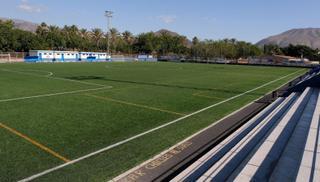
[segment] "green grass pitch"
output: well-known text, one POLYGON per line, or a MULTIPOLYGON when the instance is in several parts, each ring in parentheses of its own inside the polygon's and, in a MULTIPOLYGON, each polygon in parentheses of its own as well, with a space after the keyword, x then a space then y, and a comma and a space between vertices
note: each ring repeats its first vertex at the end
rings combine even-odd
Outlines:
POLYGON ((20 64, 0 64, 0 165, 0 181, 17 181, 78 158, 169 122, 274 80, 281 79, 266 86, 199 113, 168 126, 101 153, 38 178, 34 181, 99 181, 108 180, 157 154, 212 123, 294 78, 304 73, 307 69, 269 67, 168 63, 80 63, 48 64, 20 64))

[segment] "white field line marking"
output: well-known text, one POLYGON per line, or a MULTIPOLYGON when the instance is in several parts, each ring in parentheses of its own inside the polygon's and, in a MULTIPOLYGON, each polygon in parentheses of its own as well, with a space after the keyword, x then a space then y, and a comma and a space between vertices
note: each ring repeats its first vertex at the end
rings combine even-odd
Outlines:
MULTIPOLYGON (((186 142, 196 136, 210 128, 216 125, 220 122, 232 115, 233 115, 241 110, 246 107, 250 105, 256 101, 264 97, 263 95, 255 100, 240 108, 225 116, 219 120, 215 122, 203 129, 186 138, 180 142, 173 146, 161 152, 161 153, 154 156, 148 160, 147 160, 131 169, 123 173, 111 180, 111 182, 117 181, 122 178, 135 171, 141 167, 156 159, 170 151, 180 145, 186 142)), ((284 83, 275 89, 276 90, 282 87, 288 83, 290 82, 285 82, 287 83, 284 83)), ((267 95, 272 93, 272 91, 271 91, 264 95, 267 95)), ((289 81, 293 81, 295 79, 293 79, 289 81)))
MULTIPOLYGON (((20 70, 21 69, 17 70, 22 72, 25 71, 40 72, 41 73, 45 73, 48 75, 41 75, 33 74, 35 75, 45 77, 50 77, 54 75, 54 73, 49 71, 43 70, 28 69, 20 70)), ((0 70, 6 71, 9 69, 2 69, 0 70)), ((32 74, 34 73, 29 73, 32 74)))
MULTIPOLYGON (((12 70, 8 69, 0 69, 2 71, 15 73, 34 76, 41 77, 43 77, 53 79, 66 81, 78 83, 89 85, 102 87, 106 87, 108 85, 105 85, 94 83, 82 81, 69 79, 57 77, 52 77, 53 74, 52 72, 49 73, 52 73, 52 75, 48 76, 48 75, 45 76, 37 74, 23 72, 21 71, 12 70)), ((31 71, 35 71, 37 70, 33 70, 31 71)), ((41 71, 43 70, 39 70, 37 71, 41 71)), ((109 87, 111 87, 110 85, 109 87)))
POLYGON ((46 170, 37 174, 31 176, 27 178, 21 180, 18 182, 27 182, 53 172, 65 167, 83 160, 101 153, 109 150, 126 143, 143 136, 165 127, 173 124, 197 114, 227 102, 237 98, 254 91, 264 87, 271 84, 288 77, 304 70, 299 70, 295 72, 282 77, 264 84, 260 86, 247 91, 217 103, 197 111, 167 123, 139 134, 124 140, 101 149, 71 161, 57 166, 46 170))
POLYGON ((54 93, 46 94, 39 95, 29 96, 14 98, 0 100, 0 103, 7 102, 22 100, 37 98, 48 97, 61 95, 72 94, 85 92, 101 90, 106 89, 110 89, 110 87, 103 87, 99 88, 87 89, 80 90, 70 91, 54 93))
POLYGON ((43 76, 47 77, 50 77, 54 75, 54 73, 49 71, 43 70, 38 70, 30 69, 26 69, 24 70, 20 70, 18 71, 23 71, 21 72, 26 71, 39 72, 43 73, 47 73, 48 74, 43 76))

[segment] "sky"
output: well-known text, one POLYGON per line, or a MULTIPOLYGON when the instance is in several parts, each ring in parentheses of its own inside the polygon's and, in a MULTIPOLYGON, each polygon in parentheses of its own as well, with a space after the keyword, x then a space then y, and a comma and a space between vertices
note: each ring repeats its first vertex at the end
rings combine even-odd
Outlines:
POLYGON ((254 43, 266 37, 286 31, 293 28, 306 28, 311 27, 316 28, 320 28, 320 0, 0 0, 0 17, 21 19, 37 23, 45 22, 48 24, 61 26, 74 24, 81 28, 91 29, 96 27, 107 31, 107 21, 104 15, 104 10, 110 10, 114 12, 114 17, 112 20, 112 27, 117 28, 120 32, 128 30, 135 34, 162 29, 167 29, 177 32, 190 38, 197 36, 202 40, 207 39, 215 39, 234 38, 254 43))

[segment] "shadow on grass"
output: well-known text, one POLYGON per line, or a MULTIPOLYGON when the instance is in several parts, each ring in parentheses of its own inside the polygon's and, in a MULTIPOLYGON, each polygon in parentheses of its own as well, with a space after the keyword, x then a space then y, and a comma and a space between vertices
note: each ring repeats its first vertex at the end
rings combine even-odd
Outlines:
MULTIPOLYGON (((112 79, 101 76, 74 76, 72 77, 65 77, 65 78, 73 80, 81 80, 79 81, 88 80, 101 80, 114 82, 123 83, 127 83, 141 85, 153 86, 164 87, 172 88, 189 89, 201 91, 213 91, 217 92, 235 94, 239 94, 243 93, 243 92, 232 90, 231 90, 212 88, 195 87, 191 86, 173 85, 158 83, 143 82, 139 81, 122 80, 116 79, 112 79)), ((249 93, 246 95, 264 95, 261 93, 249 93)))

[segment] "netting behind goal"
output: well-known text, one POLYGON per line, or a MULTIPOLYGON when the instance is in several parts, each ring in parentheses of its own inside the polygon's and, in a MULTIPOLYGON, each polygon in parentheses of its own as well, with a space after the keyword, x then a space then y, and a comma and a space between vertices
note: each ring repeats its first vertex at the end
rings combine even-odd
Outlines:
POLYGON ((11 58, 10 54, 0 54, 0 63, 6 63, 11 62, 11 58))

